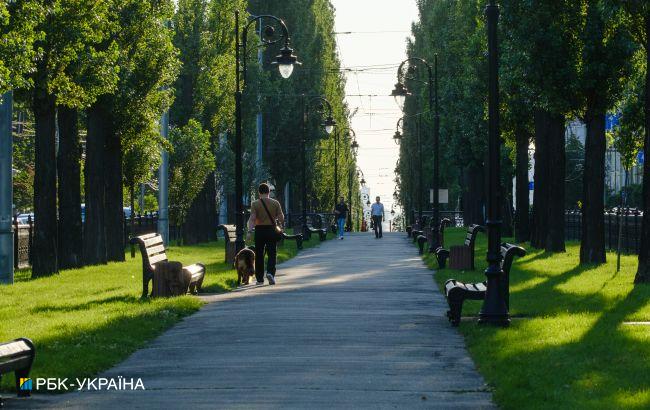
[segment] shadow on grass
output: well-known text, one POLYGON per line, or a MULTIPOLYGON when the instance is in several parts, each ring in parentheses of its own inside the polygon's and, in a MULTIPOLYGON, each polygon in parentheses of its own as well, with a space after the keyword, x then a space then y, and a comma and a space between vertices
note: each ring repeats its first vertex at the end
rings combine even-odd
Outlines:
POLYGON ((650 286, 636 286, 624 299, 601 312, 593 312, 590 316, 593 320, 576 321, 574 317, 564 322, 560 316, 549 317, 539 321, 534 327, 517 329, 513 321, 513 329, 480 328, 475 324, 468 324, 464 332, 474 339, 471 349, 488 381, 497 387, 494 399, 504 408, 524 408, 526 403, 546 403, 547 407, 570 408, 648 408, 650 404, 650 380, 643 375, 650 374, 650 363, 646 359, 650 353, 647 335, 648 327, 621 327, 625 318, 647 304, 650 286), (537 326, 548 327, 539 331, 541 337, 551 329, 558 333, 576 331, 582 335, 566 343, 548 344, 543 348, 526 349, 523 345, 516 349, 503 343, 517 338, 530 338, 536 331, 537 326), (480 357, 491 357, 488 362, 480 357), (515 332, 510 336, 504 332, 515 332))
MULTIPOLYGON (((85 303, 74 305, 58 305, 54 304, 48 305, 39 305, 31 309, 30 312, 34 314, 53 312, 70 312, 82 310, 86 310, 108 304, 115 303, 137 303, 143 300, 139 297, 134 296, 128 295, 130 296, 117 296, 91 301, 85 303)), ((90 295, 95 295, 98 293, 96 292, 90 295)))

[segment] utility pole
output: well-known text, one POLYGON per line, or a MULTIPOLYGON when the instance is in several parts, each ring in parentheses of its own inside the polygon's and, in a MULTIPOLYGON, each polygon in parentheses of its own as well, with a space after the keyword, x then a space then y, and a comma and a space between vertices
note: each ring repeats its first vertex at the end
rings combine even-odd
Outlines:
POLYGON ((8 92, 3 95, 0 104, 0 283, 12 284, 14 279, 13 240, 12 218, 13 198, 12 186, 13 182, 12 155, 12 92, 8 92))
MULTIPOLYGON (((166 247, 169 243, 169 220, 168 197, 169 159, 169 153, 163 149, 161 155, 162 159, 159 171, 158 204, 159 208, 158 215, 158 232, 162 237, 166 247)), ((167 110, 163 115, 160 122, 161 131, 160 132, 162 137, 166 140, 168 140, 169 132, 169 111, 167 110)))

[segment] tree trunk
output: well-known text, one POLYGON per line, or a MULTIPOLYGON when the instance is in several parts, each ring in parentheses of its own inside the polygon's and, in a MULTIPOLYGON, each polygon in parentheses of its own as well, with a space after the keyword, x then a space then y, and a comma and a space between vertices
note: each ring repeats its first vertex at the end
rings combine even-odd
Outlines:
POLYGON ((216 191, 214 173, 210 173, 207 177, 201 190, 197 195, 189 209, 182 228, 183 236, 183 244, 190 245, 207 242, 214 238, 216 231, 216 191))
POLYGON ((464 223, 468 226, 474 224, 484 224, 485 220, 484 216, 485 196, 485 174, 483 165, 471 165, 465 173, 465 180, 463 194, 463 211, 464 223))
POLYGON ((565 125, 563 116, 538 109, 535 113, 535 166, 533 214, 533 225, 531 231, 531 246, 551 252, 564 252, 564 212, 565 178, 565 125))
POLYGON ((604 207, 605 156, 606 152, 605 117, 605 112, 596 112, 592 109, 587 109, 587 133, 585 147, 585 152, 583 184, 582 228, 580 254, 580 264, 596 263, 606 263, 605 244, 604 207))
MULTIPOLYGON (((122 155, 121 138, 113 130, 111 125, 111 131, 107 136, 105 148, 105 161, 104 165, 105 175, 105 224, 107 261, 125 261, 125 255, 124 231, 123 186, 122 155)), ((113 125, 112 116, 109 124, 113 125)))
POLYGON ((529 216, 530 201, 529 198, 529 158, 528 154, 529 142, 529 134, 523 130, 517 130, 515 135, 516 143, 516 167, 515 171, 516 179, 516 210, 515 233, 515 241, 519 243, 528 241, 530 233, 529 216))
MULTIPOLYGON (((643 213, 641 237, 641 243, 639 253, 639 260, 638 269, 635 278, 635 283, 650 283, 650 163, 646 160, 643 165, 643 200, 643 213)), ((645 96, 645 126, 644 153, 650 153, 650 36, 646 34, 646 73, 645 96)), ((645 16, 646 33, 650 33, 650 16, 645 16)))
POLYGON ((84 262, 90 265, 107 263, 105 219, 105 174, 104 169, 105 163, 105 147, 107 139, 110 135, 110 125, 111 117, 108 111, 108 100, 107 96, 102 96, 88 109, 88 115, 85 167, 85 213, 83 251, 84 262))
POLYGON ((548 252, 565 252, 565 182, 566 176, 565 121, 564 116, 559 114, 551 114, 549 118, 549 145, 548 158, 549 162, 547 165, 549 178, 548 179, 549 184, 547 190, 548 195, 547 207, 548 213, 547 220, 548 226, 547 230, 544 249, 548 252))
POLYGON ((59 148, 57 162, 57 169, 59 181, 58 190, 59 211, 58 240, 58 260, 59 268, 64 269, 79 267, 82 263, 82 237, 80 164, 81 158, 81 147, 79 138, 78 119, 78 113, 76 109, 59 106, 58 111, 59 139, 59 148))
POLYGON ((42 88, 37 86, 34 91, 33 108, 35 119, 35 164, 34 187, 34 203, 35 223, 32 252, 32 277, 41 277, 57 273, 57 220, 56 197, 56 140, 55 99, 42 88))

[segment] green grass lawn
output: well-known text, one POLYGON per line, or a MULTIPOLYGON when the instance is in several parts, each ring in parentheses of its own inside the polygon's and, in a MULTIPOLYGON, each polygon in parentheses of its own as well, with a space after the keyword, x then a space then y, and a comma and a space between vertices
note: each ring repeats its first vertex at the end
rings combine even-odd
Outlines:
MULTIPOLYGON (((529 254, 515 261, 511 273, 510 312, 514 317, 510 327, 504 329, 478 325, 475 320, 461 321, 460 328, 474 361, 494 391, 494 399, 499 406, 508 409, 535 408, 600 408, 604 409, 627 408, 650 408, 650 326, 622 324, 631 321, 650 321, 650 285, 632 285, 637 263, 637 256, 622 256, 621 271, 616 274, 616 254, 608 253, 608 263, 600 266, 579 266, 579 243, 567 243, 567 253, 551 255, 525 246, 529 254)), ((480 233, 476 252, 477 270, 464 272, 447 269, 437 272, 434 276, 441 289, 446 279, 453 278, 468 282, 485 281, 486 235, 480 233)), ((446 229, 446 246, 463 243, 465 229, 446 229)), ((463 310, 463 316, 478 315, 482 302, 466 301, 463 310)), ((437 267, 434 255, 426 255, 425 260, 432 269, 437 267)))
MULTIPOLYGON (((37 353, 31 377, 88 377, 109 368, 122 360, 186 316, 196 312, 203 303, 193 295, 165 299, 141 300, 142 280, 141 256, 138 250, 133 260, 128 251, 125 262, 64 271, 52 277, 29 280, 30 271, 17 272, 17 284, 0 286, 0 342, 27 336, 35 342, 37 353)), ((186 264, 201 262, 206 264, 207 271, 203 289, 204 293, 225 292, 236 286, 237 273, 224 263, 224 241, 185 247, 170 247, 168 257, 186 264)), ((278 250, 279 263, 297 255, 295 241, 286 241, 278 250)), ((6 390, 13 389, 14 379, 12 375, 3 378, 1 387, 6 390)), ((317 235, 304 244, 305 248, 318 245, 317 235)), ((214 320, 229 320, 226 316, 214 320)))

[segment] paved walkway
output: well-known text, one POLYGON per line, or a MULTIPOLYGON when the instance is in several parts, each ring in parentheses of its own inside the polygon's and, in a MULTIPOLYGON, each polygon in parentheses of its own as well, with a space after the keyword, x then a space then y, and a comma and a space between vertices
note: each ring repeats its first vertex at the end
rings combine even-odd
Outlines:
POLYGON ((102 376, 143 378, 147 391, 73 393, 46 404, 57 408, 129 409, 146 408, 440 408, 460 407, 473 408, 492 407, 491 397, 468 355, 461 336, 447 324, 445 298, 436 290, 431 275, 403 234, 387 234, 381 241, 368 234, 356 234, 343 241, 328 241, 318 248, 308 250, 280 267, 277 286, 264 286, 207 297, 211 303, 102 376))

